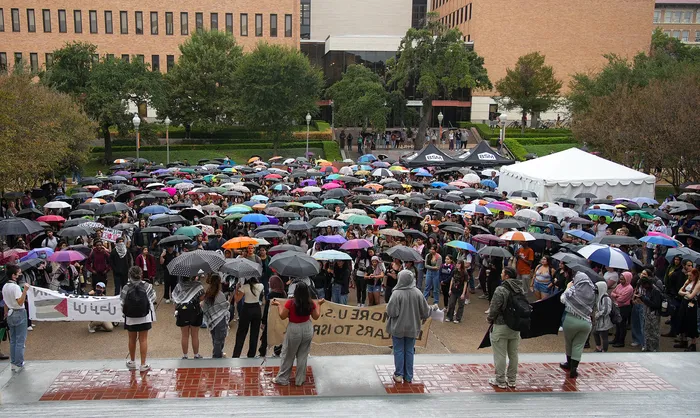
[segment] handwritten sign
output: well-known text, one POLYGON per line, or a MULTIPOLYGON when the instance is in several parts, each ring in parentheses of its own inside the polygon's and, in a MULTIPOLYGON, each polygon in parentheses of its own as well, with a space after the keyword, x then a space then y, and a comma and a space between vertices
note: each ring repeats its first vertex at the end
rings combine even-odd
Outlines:
POLYGON ((105 228, 102 233, 102 239, 109 242, 116 242, 117 239, 122 236, 122 231, 109 228, 105 228))
POLYGON ((44 321, 90 321, 113 322, 123 322, 123 316, 119 296, 107 296, 103 297, 74 295, 68 295, 42 288, 32 287, 28 293, 29 313, 31 320, 44 321))
MULTIPOLYGON (((386 323, 388 318, 386 314, 386 305, 381 305, 363 308, 337 304, 326 301, 321 307, 321 317, 317 320, 313 320, 314 334, 312 342, 317 344, 336 343, 353 343, 384 347, 392 345, 391 335, 386 331, 386 323)), ((268 314, 268 344, 278 345, 283 342, 288 321, 280 319, 277 307, 271 307, 268 314)), ((416 346, 425 348, 427 344, 427 336, 432 319, 428 318, 422 325, 420 335, 416 342, 416 346)), ((284 299, 279 301, 284 304, 284 299)))

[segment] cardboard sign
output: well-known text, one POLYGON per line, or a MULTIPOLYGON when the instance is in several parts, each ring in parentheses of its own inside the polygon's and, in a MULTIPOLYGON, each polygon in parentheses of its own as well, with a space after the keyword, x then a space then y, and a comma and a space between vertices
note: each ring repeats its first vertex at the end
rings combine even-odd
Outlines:
MULTIPOLYGON (((28 293, 29 314, 31 320, 44 321, 88 321, 111 322, 123 322, 124 320, 119 296, 108 296, 100 297, 96 296, 68 295, 38 287, 32 287, 28 293)), ((155 312, 153 312, 153 321, 155 321, 155 312)))

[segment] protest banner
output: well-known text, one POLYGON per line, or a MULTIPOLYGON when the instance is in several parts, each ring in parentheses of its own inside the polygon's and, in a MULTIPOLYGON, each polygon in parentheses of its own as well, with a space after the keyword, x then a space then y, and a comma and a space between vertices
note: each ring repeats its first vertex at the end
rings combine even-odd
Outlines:
MULTIPOLYGON (((32 287, 28 293, 29 314, 31 320, 42 321, 89 321, 112 322, 124 322, 119 296, 107 296, 103 297, 76 295, 68 295, 42 288, 32 287)), ((153 321, 155 321, 155 312, 153 312, 153 321)))
POLYGON ((109 242, 116 242, 117 238, 121 237, 122 235, 122 231, 109 228, 105 228, 102 233, 102 239, 109 242))
MULTIPOLYGON (((326 301, 321 307, 321 317, 317 320, 313 320, 314 331, 313 342, 318 344, 335 343, 355 343, 383 347, 387 347, 392 345, 391 335, 386 331, 386 323, 388 318, 386 314, 386 305, 381 305, 363 308, 337 304, 326 301)), ((288 320, 281 320, 277 307, 271 306, 268 315, 268 345, 278 345, 283 342, 288 320)), ((420 335, 416 342, 416 346, 426 348, 428 333, 432 319, 428 318, 422 325, 420 335)), ((281 299, 279 303, 283 303, 287 300, 281 299)))

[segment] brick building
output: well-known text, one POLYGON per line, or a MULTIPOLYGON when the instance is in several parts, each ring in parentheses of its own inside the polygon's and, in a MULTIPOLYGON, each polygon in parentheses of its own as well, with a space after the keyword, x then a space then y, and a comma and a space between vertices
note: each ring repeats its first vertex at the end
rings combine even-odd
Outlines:
POLYGON ((653 24, 663 30, 665 34, 679 39, 684 43, 700 45, 700 0, 657 0, 653 18, 653 24))

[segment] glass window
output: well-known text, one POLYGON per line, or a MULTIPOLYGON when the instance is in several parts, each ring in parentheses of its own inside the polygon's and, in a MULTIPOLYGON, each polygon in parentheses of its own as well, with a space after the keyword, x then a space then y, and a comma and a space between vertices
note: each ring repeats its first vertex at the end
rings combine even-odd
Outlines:
POLYGON ((27 9, 27 18, 28 32, 36 32, 36 28, 35 15, 34 9, 27 9))
POLYGON ((128 34, 128 12, 126 11, 120 11, 120 33, 123 34, 128 34))
POLYGON ((160 55, 152 55, 151 70, 155 72, 159 72, 160 71, 159 56, 160 55))
POLYGON ((248 36, 248 15, 246 14, 241 14, 240 17, 240 35, 243 36, 248 36))
POLYGON ((90 28, 90 33, 94 33, 92 34, 98 33, 98 32, 97 11, 93 10, 91 10, 90 12, 89 10, 90 28))
POLYGON ((700 44, 700 30, 697 30, 695 33, 695 42, 699 42, 700 44))
POLYGON ((15 66, 21 66, 22 64, 22 53, 20 52, 15 52, 14 55, 15 60, 14 61, 15 66))
POLYGON ((170 72, 174 66, 174 55, 167 55, 166 58, 166 67, 168 72, 170 72))
POLYGON ((0 72, 6 72, 7 70, 7 56, 5 52, 0 52, 0 72))
POLYGON ((122 61, 127 62, 127 64, 130 60, 130 58, 129 54, 122 54, 121 57, 122 61))
POLYGON ((136 54, 136 58, 138 62, 143 63, 145 62, 145 58, 144 55, 140 54, 138 54, 137 56, 136 54))
POLYGON ((271 14, 270 17, 270 37, 277 37, 277 14, 271 14))
POLYGON ((108 34, 112 34, 113 32, 113 20, 112 11, 106 11, 104 12, 105 24, 105 33, 108 34))
POLYGON ((59 32, 62 33, 66 33, 67 31, 67 21, 66 10, 58 10, 59 26, 59 32))
POLYGON ((671 23, 672 16, 672 12, 668 11, 664 11, 664 23, 671 23))
POLYGON ((53 54, 51 53, 46 53, 45 56, 45 65, 47 69, 51 67, 53 63, 53 54))
POLYGON ((311 9, 311 0, 301 0, 301 6, 300 10, 301 14, 300 27, 300 35, 301 39, 310 39, 310 31, 311 9))
POLYGON ((684 42, 688 42, 689 40, 689 30, 683 30, 681 36, 681 40, 684 42))
POLYGON ((44 32, 49 33, 51 32, 51 17, 50 10, 46 9, 42 9, 43 28, 44 32))
POLYGON ((218 31, 218 13, 211 13, 210 16, 210 30, 213 31, 218 31))
POLYGON ((141 11, 136 11, 135 14, 135 32, 138 36, 143 34, 143 12, 141 11))
POLYGON ((690 11, 684 11, 682 17, 682 23, 691 23, 692 19, 692 12, 690 11))
POLYGON ((680 39, 681 33, 681 31, 679 30, 673 30, 672 34, 672 38, 673 37, 677 39, 680 39))
POLYGON ((75 33, 82 33, 82 15, 81 10, 74 10, 74 27, 75 33))
POLYGON ((670 37, 671 36, 671 32, 670 30, 666 30, 662 33, 665 33, 663 34, 670 37))
POLYGON ((680 11, 676 11, 678 12, 673 12, 672 21, 672 23, 680 23, 681 21, 682 12, 680 11))
POLYGON ((158 12, 150 12, 150 31, 152 35, 158 35, 158 12))
POLYGON ((20 18, 19 9, 13 8, 12 10, 11 8, 12 26, 12 31, 15 32, 19 32, 20 30, 20 18))
POLYGON ((654 13, 653 23, 659 23, 661 19, 661 14, 663 13, 659 10, 655 10, 654 13))
POLYGON ((256 14, 255 17, 255 36, 258 37, 262 36, 263 32, 263 18, 262 14, 256 14))
POLYGON ((226 32, 229 33, 233 33, 233 14, 231 13, 227 13, 225 14, 225 18, 226 32))
POLYGON ((167 12, 165 13, 166 25, 166 35, 173 35, 174 31, 173 17, 173 13, 171 12, 167 12))
POLYGON ((38 54, 36 53, 30 53, 30 69, 32 73, 38 73, 39 69, 38 60, 38 54))
MULTIPOLYGON (((700 24, 700 9, 699 9, 697 10, 696 11, 696 23, 700 24)), ((1 8, 0 11, 0 15, 1 17, 2 10, 1 8)))
POLYGON ((3 8, 0 8, 0 32, 4 32, 5 31, 4 22, 4 12, 3 8))
POLYGON ((196 31, 200 33, 204 30, 203 23, 203 13, 201 12, 196 12, 195 15, 196 31))
POLYGON ((180 14, 181 28, 181 35, 187 35, 189 34, 188 23, 188 13, 186 12, 181 12, 180 14))
POLYGON ((285 37, 292 37, 292 15, 290 14, 286 14, 285 17, 285 37))

